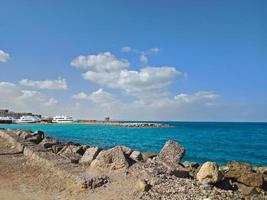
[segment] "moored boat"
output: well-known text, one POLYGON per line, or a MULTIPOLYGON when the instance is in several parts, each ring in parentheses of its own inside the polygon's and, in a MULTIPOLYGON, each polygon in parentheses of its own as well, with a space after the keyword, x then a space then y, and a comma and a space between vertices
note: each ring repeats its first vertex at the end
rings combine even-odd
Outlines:
POLYGON ((41 119, 39 117, 35 116, 24 116, 20 117, 17 121, 16 119, 16 123, 34 123, 41 122, 41 119))

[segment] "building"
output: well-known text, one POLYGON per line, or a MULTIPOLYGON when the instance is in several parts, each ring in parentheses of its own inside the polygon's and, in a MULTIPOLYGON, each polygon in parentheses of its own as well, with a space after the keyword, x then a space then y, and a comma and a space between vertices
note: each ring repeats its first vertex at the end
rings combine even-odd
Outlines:
POLYGON ((7 109, 0 109, 0 117, 6 117, 8 114, 9 110, 7 109))
POLYGON ((8 117, 6 116, 12 117, 17 119, 21 117, 22 116, 36 116, 40 118, 41 118, 41 115, 36 115, 32 113, 18 113, 10 111, 7 109, 0 109, 0 117, 8 117))

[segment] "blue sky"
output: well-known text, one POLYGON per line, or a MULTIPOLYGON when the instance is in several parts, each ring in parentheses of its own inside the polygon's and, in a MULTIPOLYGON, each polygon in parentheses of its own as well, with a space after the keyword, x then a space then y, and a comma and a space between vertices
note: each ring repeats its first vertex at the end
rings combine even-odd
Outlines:
POLYGON ((13 110, 39 112, 43 114, 70 114, 78 118, 101 119, 107 115, 115 119, 174 120, 256 121, 267 121, 267 12, 267 2, 263 0, 221 1, 208 0, 200 1, 164 0, 129 1, 125 0, 109 1, 25 1, 1 0, 0 13, 0 107, 7 107, 13 110), (129 47, 127 52, 122 51, 122 47, 129 47), (70 63, 76 59, 76 64, 70 63), (84 55, 82 59, 77 58, 84 55))

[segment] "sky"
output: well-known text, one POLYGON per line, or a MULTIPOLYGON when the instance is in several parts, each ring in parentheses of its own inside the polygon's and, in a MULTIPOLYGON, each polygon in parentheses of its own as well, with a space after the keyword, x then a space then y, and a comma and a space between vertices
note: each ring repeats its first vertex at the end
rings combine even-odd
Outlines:
POLYGON ((0 108, 7 108, 14 111, 39 113, 45 115, 65 114, 80 119, 102 119, 108 116, 115 120, 163 120, 188 121, 267 121, 267 0, 225 0, 221 1, 211 0, 138 0, 134 1, 126 0, 105 1, 101 0, 79 0, 75 1, 51 0, 0 0, 0 108))

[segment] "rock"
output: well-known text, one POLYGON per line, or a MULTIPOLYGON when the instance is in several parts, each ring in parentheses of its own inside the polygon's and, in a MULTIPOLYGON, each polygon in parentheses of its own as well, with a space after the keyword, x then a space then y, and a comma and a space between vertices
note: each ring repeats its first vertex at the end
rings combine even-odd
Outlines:
POLYGON ((137 161, 142 161, 143 160, 143 156, 142 156, 141 152, 137 151, 133 151, 130 155, 130 158, 133 160, 139 162, 137 161))
POLYGON ((83 146, 76 145, 70 144, 68 144, 64 146, 63 149, 59 150, 61 151, 57 153, 59 154, 72 153, 77 153, 81 155, 83 155, 84 151, 84 150, 83 146))
POLYGON ((183 157, 185 153, 185 149, 178 143, 170 140, 166 142, 164 146, 160 152, 158 156, 158 158, 166 163, 170 164, 179 163, 180 161, 183 157))
POLYGON ((162 176, 169 175, 173 175, 177 177, 184 178, 188 178, 189 176, 189 171, 187 170, 182 166, 177 163, 178 164, 173 165, 169 165, 165 163, 158 159, 151 159, 147 161, 144 166, 145 171, 154 176, 160 177, 162 176))
POLYGON ((19 136, 24 139, 26 139, 32 136, 33 136, 31 131, 20 131, 19 136))
POLYGON ((242 194, 246 196, 249 196, 258 194, 258 192, 255 187, 249 187, 245 185, 240 183, 236 183, 237 187, 238 187, 238 191, 242 194))
POLYGON ((129 163, 128 163, 123 150, 121 146, 117 146, 113 148, 108 150, 102 151, 99 153, 95 160, 92 161, 91 166, 94 167, 101 169, 108 169, 113 170, 124 169, 128 167, 129 167, 129 163))
POLYGON ((62 150, 64 146, 63 144, 55 144, 57 145, 53 145, 52 148, 52 152, 56 154, 59 152, 61 151, 59 150, 62 150))
POLYGON ((136 183, 136 190, 139 192, 146 192, 150 189, 150 185, 148 184, 146 180, 144 180, 138 179, 136 183))
POLYGON ((255 167, 253 168, 257 173, 266 174, 267 176, 267 167, 261 167, 263 166, 259 167, 255 167))
POLYGON ((42 140, 43 141, 39 143, 39 145, 45 148, 50 148, 54 145, 59 144, 59 142, 57 140, 49 138, 50 137, 46 137, 42 140))
POLYGON ((226 178, 239 179, 242 174, 252 173, 253 172, 252 168, 249 164, 245 163, 235 162, 237 161, 232 161, 230 162, 229 162, 228 166, 228 170, 224 175, 226 178))
POLYGON ((90 165, 91 163, 97 156, 101 150, 100 148, 96 147, 90 147, 92 148, 88 148, 83 155, 79 162, 79 163, 84 164, 90 165))
POLYGON ((120 145, 121 146, 116 146, 119 147, 120 147, 126 156, 129 157, 130 155, 133 151, 133 150, 128 147, 120 145))
POLYGON ((36 135, 37 136, 32 136, 27 138, 26 140, 37 144, 41 142, 42 140, 42 138, 40 136, 36 135))
POLYGON ((82 153, 80 153, 84 151, 83 150, 82 146, 78 146, 70 144, 71 145, 66 145, 57 153, 61 156, 67 158, 73 163, 78 163, 80 158, 82 157, 82 153))
POLYGON ((255 187, 262 187, 263 183, 263 175, 259 173, 249 173, 245 174, 242 174, 237 180, 242 183, 248 186, 255 187))
POLYGON ((149 152, 143 152, 142 155, 144 161, 148 161, 146 160, 153 158, 157 156, 157 153, 149 152))
POLYGON ((228 171, 223 175, 227 178, 229 178, 244 184, 248 186, 255 187, 262 187, 263 185, 264 177, 263 179, 263 174, 257 173, 255 173, 250 165, 246 163, 240 163, 235 161, 231 161, 228 166, 228 171))
POLYGON ((187 168, 191 170, 195 169, 196 170, 199 166, 199 164, 195 162, 193 162, 186 161, 182 163, 184 164, 182 165, 186 168, 187 168))
POLYGON ((88 182, 85 188, 96 189, 94 188, 100 187, 109 182, 110 181, 108 176, 102 175, 104 176, 95 177, 91 178, 88 182))
POLYGON ((214 162, 205 162, 201 167, 199 171, 196 176, 198 181, 204 184, 213 184, 217 183, 222 180, 222 175, 219 170, 217 164, 214 162))

